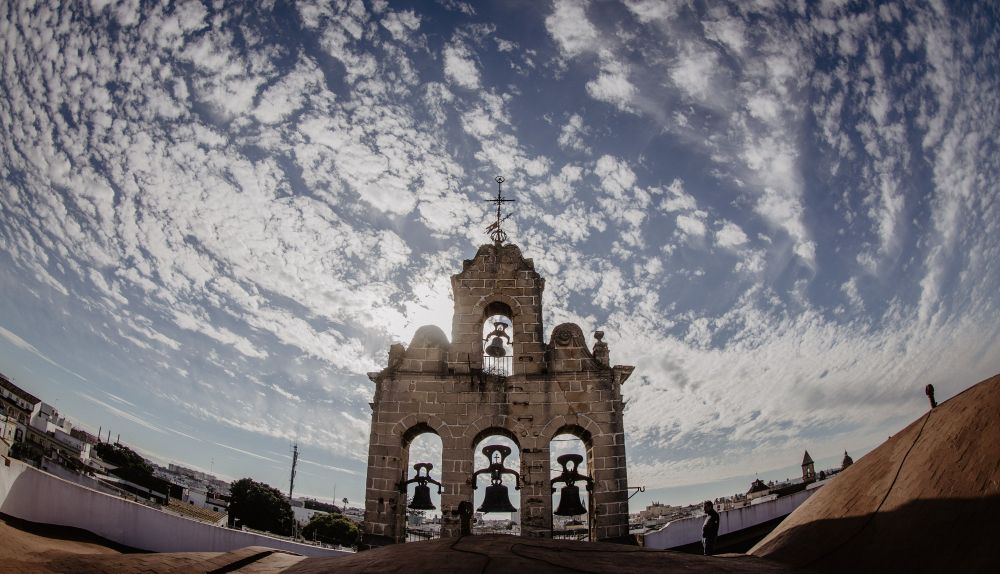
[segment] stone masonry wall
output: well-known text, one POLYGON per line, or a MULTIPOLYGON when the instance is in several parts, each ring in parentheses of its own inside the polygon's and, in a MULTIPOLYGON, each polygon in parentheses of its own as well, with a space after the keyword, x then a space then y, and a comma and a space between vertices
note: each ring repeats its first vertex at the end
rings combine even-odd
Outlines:
POLYGON ((542 341, 541 300, 544 282, 516 247, 486 245, 452 279, 455 303, 452 342, 435 326, 419 328, 409 346, 395 345, 390 349, 388 368, 370 375, 375 384, 366 491, 365 533, 371 541, 386 543, 405 540, 405 494, 398 491, 399 482, 409 477, 409 441, 422 432, 434 432, 442 439, 442 468, 435 467, 435 475, 444 485, 441 501, 443 517, 442 536, 459 536, 459 519, 451 515, 461 501, 473 501, 472 473, 486 461, 474 448, 479 440, 491 434, 502 434, 514 440, 520 449, 521 465, 521 522, 522 536, 548 536, 551 530, 550 441, 556 434, 571 433, 581 438, 587 447, 587 472, 595 479, 592 539, 611 539, 628 535, 627 483, 621 387, 633 367, 609 366, 607 345, 598 340, 591 352, 578 325, 564 324, 554 328, 548 345, 542 341), (482 374, 482 322, 496 309, 509 309, 513 330, 513 372, 508 378, 482 374))

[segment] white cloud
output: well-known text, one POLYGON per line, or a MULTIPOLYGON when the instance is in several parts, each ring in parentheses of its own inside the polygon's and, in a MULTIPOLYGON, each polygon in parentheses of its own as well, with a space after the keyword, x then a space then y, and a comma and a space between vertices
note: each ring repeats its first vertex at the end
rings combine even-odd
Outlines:
POLYGON ((852 278, 842 284, 840 289, 844 294, 850 304, 858 310, 864 310, 864 302, 859 292, 856 276, 852 278))
POLYGON ((667 212, 674 212, 684 210, 693 210, 697 208, 697 203, 694 197, 685 191, 683 187, 683 181, 679 179, 674 179, 670 185, 665 190, 667 195, 661 203, 660 208, 667 212))
POLYGON ((84 381, 88 381, 86 378, 64 367, 38 350, 37 348, 6 328, 0 326, 0 337, 2 337, 15 346, 37 356, 44 361, 84 381))
POLYGON ((625 5, 635 16, 640 22, 645 23, 657 21, 663 21, 673 19, 684 2, 676 0, 624 0, 625 5))
POLYGON ((598 36, 598 31, 588 19, 586 13, 587 3, 574 0, 555 0, 553 13, 545 19, 546 29, 555 41, 563 57, 572 58, 584 52, 593 50, 598 36))
POLYGON ((582 116, 578 114, 573 114, 562 128, 558 139, 558 143, 563 149, 577 151, 590 155, 591 149, 587 144, 585 139, 589 134, 590 131, 584 124, 582 116))
POLYGON ((690 48, 678 55, 676 64, 670 68, 670 78, 675 84, 695 100, 705 100, 712 96, 713 78, 718 71, 717 58, 714 53, 705 48, 690 48))
POLYGON ((450 44, 444 48, 443 54, 445 75, 453 82, 464 89, 476 89, 480 87, 480 74, 472 54, 464 44, 450 44))
POLYGON ((679 231, 684 235, 690 237, 695 237, 700 238, 704 236, 706 232, 706 227, 703 221, 697 217, 686 215, 678 215, 676 218, 676 224, 679 231))
POLYGON ((636 88, 629 82, 629 67, 603 51, 601 67, 598 77, 585 84, 587 92, 592 98, 612 104, 622 111, 632 111, 631 103, 636 93, 636 88))
POLYGON ((716 232, 716 243, 719 247, 728 248, 733 248, 741 246, 747 243, 748 238, 741 228, 736 224, 727 220, 721 229, 716 232))
POLYGON ((742 55, 747 45, 746 30, 746 26, 742 19, 724 16, 717 20, 712 20, 708 21, 703 24, 706 33, 706 37, 714 40, 724 45, 735 54, 742 55))
POLYGON ((396 41, 404 41, 410 38, 411 34, 420 28, 421 18, 412 10, 398 12, 389 12, 381 21, 381 25, 388 30, 396 41))

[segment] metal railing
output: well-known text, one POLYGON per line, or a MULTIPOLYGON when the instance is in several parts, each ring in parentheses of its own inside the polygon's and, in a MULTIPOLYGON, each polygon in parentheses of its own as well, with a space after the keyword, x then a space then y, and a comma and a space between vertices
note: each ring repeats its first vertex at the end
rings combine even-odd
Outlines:
POLYGON ((411 527, 406 527, 406 542, 413 542, 434 539, 440 538, 441 535, 440 530, 434 530, 411 527))
POLYGON ((483 373, 489 375, 509 377, 512 373, 512 356, 495 357, 485 354, 483 356, 483 373))
POLYGON ((552 530, 552 539, 586 541, 590 540, 589 532, 586 530, 573 529, 571 530, 552 530))
POLYGON ((519 525, 513 524, 509 526, 501 524, 491 523, 482 524, 478 523, 473 526, 473 534, 480 535, 489 534, 508 535, 517 536, 521 534, 519 525))

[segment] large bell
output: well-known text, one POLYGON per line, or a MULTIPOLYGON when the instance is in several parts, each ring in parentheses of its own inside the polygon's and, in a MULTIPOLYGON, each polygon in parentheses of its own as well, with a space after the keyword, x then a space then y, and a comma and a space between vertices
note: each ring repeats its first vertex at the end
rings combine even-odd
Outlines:
POLYGON ((552 493, 555 493, 554 483, 559 482, 565 483, 560 492, 560 501, 558 507, 552 514, 562 516, 574 516, 586 514, 587 510, 583 505, 580 495, 580 489, 574 484, 579 481, 585 482, 588 492, 593 490, 593 479, 579 473, 579 465, 583 462, 583 458, 580 454, 571 453, 558 456, 557 461, 562 467, 561 476, 551 479, 552 493))
POLYGON ((409 509, 418 510, 435 510, 436 508, 431 501, 429 485, 425 484, 419 484, 414 487, 414 494, 408 506, 409 509))
POLYGON ((497 358, 505 356, 505 351, 502 339, 498 336, 493 338, 489 345, 486 347, 485 351, 487 355, 497 358))
POLYGON ((483 504, 476 510, 483 513, 498 512, 514 512, 518 510, 511 504, 508 494, 508 488, 500 483, 486 487, 483 504))
POLYGON ((486 488, 483 503, 478 511, 486 513, 495 512, 514 512, 518 510, 511 504, 508 494, 508 488, 501 483, 503 474, 513 475, 515 479, 515 489, 520 490, 520 477, 518 473, 504 467, 504 461, 512 452, 510 447, 503 445, 489 445, 481 449, 484 455, 491 464, 486 468, 478 470, 471 477, 473 489, 477 489, 476 482, 478 475, 486 473, 490 475, 491 485, 486 488))
POLYGON ((587 509, 583 506, 580 495, 579 487, 572 485, 566 485, 560 491, 560 499, 558 507, 554 512, 555 515, 562 516, 575 516, 587 513, 587 509))

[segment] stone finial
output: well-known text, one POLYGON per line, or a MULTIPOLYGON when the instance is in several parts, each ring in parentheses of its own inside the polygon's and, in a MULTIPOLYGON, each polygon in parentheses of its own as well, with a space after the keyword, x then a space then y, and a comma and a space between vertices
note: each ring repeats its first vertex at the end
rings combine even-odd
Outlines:
POLYGON ((388 361, 388 368, 390 371, 396 369, 405 356, 405 347, 399 343, 395 343, 390 346, 388 361))
POLYGON ((608 345, 603 341, 604 335, 604 331, 595 331, 594 336, 596 341, 593 348, 593 354, 596 361, 605 366, 610 366, 610 354, 608 345))

